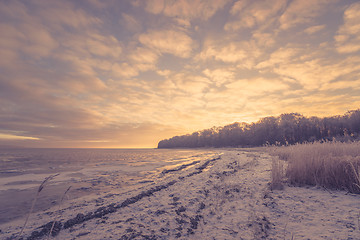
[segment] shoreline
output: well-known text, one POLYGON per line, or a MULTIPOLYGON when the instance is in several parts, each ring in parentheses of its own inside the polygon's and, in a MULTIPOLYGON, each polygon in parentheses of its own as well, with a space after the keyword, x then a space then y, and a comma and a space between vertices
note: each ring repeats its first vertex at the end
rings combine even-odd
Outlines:
POLYGON ((4 161, 3 170, 0 174, 0 225, 27 215, 40 184, 47 177, 56 173, 60 173, 57 177, 48 182, 39 195, 33 213, 41 211, 50 211, 50 207, 56 207, 66 189, 71 185, 71 190, 67 195, 65 201, 74 200, 84 197, 87 199, 96 198, 107 193, 121 193, 130 189, 136 189, 157 182, 161 175, 161 171, 179 166, 195 160, 203 160, 216 152, 214 151, 186 151, 184 155, 182 151, 154 151, 144 150, 114 151, 94 150, 84 151, 77 149, 68 151, 50 150, 45 151, 3 152, 0 161, 4 161), (8 176, 8 172, 17 173, 17 176, 8 176))
MULTIPOLYGON (((178 170, 167 171, 163 179, 159 182, 120 194, 110 194, 93 199, 82 198, 75 201, 65 201, 60 211, 53 209, 35 214, 31 218, 25 231, 25 239, 30 236, 34 230, 45 233, 49 226, 39 227, 56 219, 60 220, 63 226, 55 239, 107 239, 113 237, 119 239, 237 239, 289 239, 293 236, 297 238, 324 239, 334 238, 343 239, 356 239, 360 234, 357 215, 360 211, 360 196, 340 191, 329 192, 316 187, 302 188, 284 186, 284 190, 269 190, 271 162, 272 157, 263 151, 244 151, 240 149, 225 150, 220 159, 203 161, 178 170)), ((6 239, 19 232, 23 222, 17 220, 0 226, 2 236, 6 239)))

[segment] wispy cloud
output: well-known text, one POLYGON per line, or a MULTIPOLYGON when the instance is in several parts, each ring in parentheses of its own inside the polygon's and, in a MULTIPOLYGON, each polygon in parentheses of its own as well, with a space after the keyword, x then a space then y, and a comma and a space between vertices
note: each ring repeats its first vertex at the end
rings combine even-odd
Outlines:
POLYGON ((127 29, 133 32, 140 32, 142 30, 142 26, 140 22, 133 16, 129 14, 125 13, 122 13, 122 17, 120 21, 120 24, 124 25, 127 29))
POLYGON ((9 134, 0 133, 0 139, 11 140, 39 140, 39 138, 31 137, 21 136, 17 135, 9 134))
POLYGON ((285 12, 281 15, 279 20, 280 24, 280 28, 285 30, 300 24, 311 23, 315 18, 324 13, 325 9, 327 9, 332 2, 336 2, 336 0, 319 0, 309 1, 295 0, 290 2, 285 12))
POLYGON ((235 74, 233 69, 225 69, 220 68, 211 70, 209 69, 205 69, 203 72, 213 83, 214 84, 219 87, 220 86, 226 83, 231 82, 235 79, 235 74))
POLYGON ((167 53, 172 54, 179 57, 188 57, 191 55, 193 47, 193 41, 186 33, 178 31, 170 30, 151 30, 146 33, 140 35, 139 40, 142 44, 148 47, 158 51, 161 53, 167 53))
POLYGON ((234 3, 230 11, 231 15, 233 16, 234 20, 229 22, 225 24, 224 29, 228 31, 236 31, 245 28, 261 27, 276 20, 279 13, 285 8, 286 4, 286 0, 268 0, 260 2, 261 1, 249 1, 238 1, 234 3))
POLYGON ((220 1, 216 0, 189 0, 177 1, 155 0, 144 1, 145 9, 149 12, 155 14, 159 14, 161 13, 167 16, 172 17, 178 17, 190 20, 197 18, 199 18, 203 20, 207 20, 211 17, 229 1, 227 0, 220 1))
POLYGON ((198 59, 205 61, 211 60, 215 60, 227 63, 238 63, 241 61, 248 61, 256 57, 260 54, 257 48, 251 42, 245 41, 224 41, 208 39, 205 43, 202 50, 198 55, 198 59))
POLYGON ((344 24, 339 28, 338 35, 334 36, 337 43, 337 48, 338 52, 343 53, 354 53, 360 51, 360 3, 354 3, 347 8, 344 13, 344 24))
POLYGON ((321 30, 325 28, 325 25, 315 25, 317 26, 312 26, 305 29, 304 32, 306 32, 308 34, 313 34, 320 31, 321 30))

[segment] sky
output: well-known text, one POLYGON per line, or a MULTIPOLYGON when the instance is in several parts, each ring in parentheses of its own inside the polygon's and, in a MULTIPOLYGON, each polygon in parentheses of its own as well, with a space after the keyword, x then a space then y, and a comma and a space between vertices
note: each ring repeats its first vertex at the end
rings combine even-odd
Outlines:
POLYGON ((297 112, 307 116, 325 116, 340 115, 360 107, 360 2, 349 0, 150 0, 79 0, 75 1, 57 0, 0 1, 0 145, 31 147, 106 147, 113 148, 156 147, 159 140, 216 126, 221 126, 235 122, 253 122, 267 116, 277 116, 283 113, 297 112))

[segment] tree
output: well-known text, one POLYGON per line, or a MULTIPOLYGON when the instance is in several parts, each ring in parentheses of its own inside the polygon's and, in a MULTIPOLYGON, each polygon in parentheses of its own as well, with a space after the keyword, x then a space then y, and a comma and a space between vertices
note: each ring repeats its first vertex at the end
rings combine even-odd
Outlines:
POLYGON ((347 112, 345 115, 322 118, 314 117, 307 118, 298 113, 290 113, 282 114, 278 117, 266 117, 259 120, 258 122, 250 124, 237 122, 221 127, 215 127, 185 135, 173 137, 159 142, 158 148, 193 147, 228 147, 251 146, 260 146, 266 144, 291 144, 324 139, 331 141, 334 137, 341 140, 358 139, 360 136, 360 109, 347 112))

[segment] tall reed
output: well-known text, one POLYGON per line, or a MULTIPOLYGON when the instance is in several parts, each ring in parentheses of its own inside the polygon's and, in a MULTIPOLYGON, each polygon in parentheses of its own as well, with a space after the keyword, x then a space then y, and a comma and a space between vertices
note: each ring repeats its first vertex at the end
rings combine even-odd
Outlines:
POLYGON ((37 191, 34 199, 33 199, 31 207, 29 212, 27 216, 24 224, 22 228, 20 233, 19 233, 17 237, 20 237, 22 234, 28 222, 30 216, 34 208, 36 202, 40 193, 43 189, 44 188, 46 183, 47 183, 54 178, 60 174, 53 174, 55 175, 51 175, 45 178, 43 182, 40 185, 37 191))
POLYGON ((283 184, 285 172, 285 167, 283 161, 277 159, 273 159, 272 164, 271 178, 271 182, 270 186, 271 190, 277 189, 278 190, 282 190, 283 188, 283 184))
MULTIPOLYGON (((286 172, 282 175, 290 183, 296 185, 317 185, 332 189, 339 189, 346 190, 352 193, 360 193, 360 142, 351 142, 347 143, 337 142, 317 142, 313 143, 300 144, 283 147, 275 147, 272 149, 274 154, 278 155, 281 160, 285 160, 287 164, 286 172)), ((273 167, 273 175, 281 175, 279 168, 273 167)))
MULTIPOLYGON (((62 197, 59 203, 58 210, 60 213, 60 208, 63 201, 67 193, 71 188, 73 186, 69 186, 62 196, 62 197)), ((51 228, 49 232, 48 238, 50 238, 54 228, 56 221, 56 220, 55 218, 52 224, 51 228)), ((59 214, 59 218, 61 215, 62 214, 59 214)))

